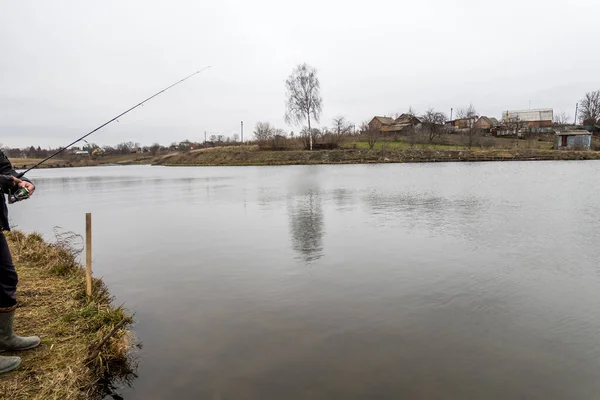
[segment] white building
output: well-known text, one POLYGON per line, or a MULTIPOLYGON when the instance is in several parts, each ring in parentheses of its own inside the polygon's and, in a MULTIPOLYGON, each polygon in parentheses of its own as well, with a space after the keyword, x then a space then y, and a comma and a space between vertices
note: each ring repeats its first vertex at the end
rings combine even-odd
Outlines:
POLYGON ((517 134, 528 131, 538 133, 549 132, 553 132, 553 109, 549 108, 547 109, 539 109, 519 110, 507 111, 503 113, 503 121, 517 121, 524 122, 521 129, 517 134))

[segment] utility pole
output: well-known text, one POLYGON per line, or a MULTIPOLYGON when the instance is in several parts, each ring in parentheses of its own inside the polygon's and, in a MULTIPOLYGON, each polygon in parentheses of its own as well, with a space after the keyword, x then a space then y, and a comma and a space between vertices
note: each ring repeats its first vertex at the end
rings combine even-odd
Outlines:
POLYGON ((205 130, 204 135, 204 137, 205 135, 204 140, 205 138, 204 143, 206 146, 207 137, 207 133, 205 130))
POLYGON ((578 107, 578 103, 576 103, 576 108, 574 120, 574 125, 577 125, 577 119, 578 107))
POLYGON ((450 119, 451 122, 452 120, 453 112, 453 108, 451 108, 450 119))
POLYGON ((243 135, 243 124, 244 124, 242 120, 241 122, 241 140, 242 144, 244 142, 243 135))

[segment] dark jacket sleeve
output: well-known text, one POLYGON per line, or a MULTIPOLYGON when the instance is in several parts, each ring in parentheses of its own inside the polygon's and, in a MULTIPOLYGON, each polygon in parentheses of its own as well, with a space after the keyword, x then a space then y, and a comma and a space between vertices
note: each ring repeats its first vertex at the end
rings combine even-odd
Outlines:
MULTIPOLYGON (((0 150, 0 187, 4 192, 8 192, 11 189, 15 187, 14 182, 11 177, 14 176, 15 178, 18 174, 13 168, 11 163, 8 158, 2 150, 0 150)), ((22 177, 21 180, 30 181, 26 178, 22 177)))
POLYGON ((0 187, 2 190, 2 192, 8 193, 15 185, 15 183, 10 175, 0 175, 0 187))

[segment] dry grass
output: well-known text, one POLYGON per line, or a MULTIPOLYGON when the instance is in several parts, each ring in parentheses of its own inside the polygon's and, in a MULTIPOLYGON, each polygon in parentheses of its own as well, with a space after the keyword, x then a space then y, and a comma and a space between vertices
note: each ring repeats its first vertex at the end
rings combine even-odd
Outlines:
POLYGON ((548 160, 581 160, 600 159, 600 152, 590 151, 563 151, 528 149, 491 149, 457 150, 423 149, 386 149, 382 148, 373 150, 357 149, 312 151, 260 151, 252 150, 210 151, 174 154, 170 157, 159 160, 155 164, 174 166, 198 166, 291 165, 318 164, 343 164, 427 162, 476 161, 548 160))
MULTIPOLYGON (((55 168, 78 167, 95 166, 109 164, 120 164, 124 165, 133 164, 149 164, 153 162, 156 157, 148 153, 131 153, 133 154, 113 155, 103 155, 95 157, 84 156, 84 157, 69 155, 61 155, 60 158, 54 158, 41 165, 39 168, 55 168)), ((23 158, 11 158, 11 163, 15 169, 24 169, 32 166, 43 159, 23 158)))
MULTIPOLYGON (((18 169, 22 169, 25 167, 30 167, 43 160, 42 159, 28 158, 11 158, 11 162, 14 167, 18 169)), ((52 159, 47 162, 48 163, 43 166, 47 167, 56 166, 62 165, 67 163, 64 160, 56 158, 58 159, 52 159)))
POLYGON ((211 152, 236 152, 241 150, 244 151, 256 151, 260 150, 258 145, 246 145, 240 146, 242 145, 238 146, 230 146, 214 147, 210 147, 202 149, 200 149, 192 151, 193 152, 204 152, 202 151, 211 152))
POLYGON ((94 279, 94 297, 89 301, 85 295, 85 279, 83 269, 76 261, 74 252, 67 242, 52 245, 45 242, 39 234, 27 235, 17 231, 8 233, 7 237, 19 275, 18 295, 20 304, 15 316, 15 331, 22 335, 37 334, 43 339, 39 348, 17 354, 23 358, 22 366, 16 371, 0 376, 0 399, 86 399, 101 398, 98 382, 110 375, 125 378, 133 372, 128 353, 133 345, 133 339, 127 323, 112 336, 101 349, 97 350, 98 344, 121 320, 130 318, 123 309, 112 307, 110 296, 101 280, 94 279))

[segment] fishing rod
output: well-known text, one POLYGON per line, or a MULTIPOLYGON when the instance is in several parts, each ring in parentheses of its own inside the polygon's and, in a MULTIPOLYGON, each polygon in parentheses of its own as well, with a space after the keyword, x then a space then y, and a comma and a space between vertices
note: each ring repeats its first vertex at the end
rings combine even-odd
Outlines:
MULTIPOLYGON (((67 145, 23 172, 20 173, 15 177, 19 179, 29 172, 55 157, 79 142, 128 113, 171 88, 185 81, 211 67, 207 66, 199 70, 172 84, 149 97, 118 115, 94 129, 80 138, 67 145)), ((29 191, 24 188, 21 188, 17 191, 9 196, 9 202, 12 203, 29 198, 29 191)))
POLYGON ((53 158, 94 133, 104 127, 137 108, 150 100, 166 91, 171 88, 177 85, 202 72, 211 66, 207 66, 193 73, 182 79, 163 89, 149 97, 132 107, 106 122, 91 131, 85 135, 64 147, 60 149, 54 153, 23 172, 18 174, 17 178, 20 178, 32 170, 35 169, 44 163, 53 158))

